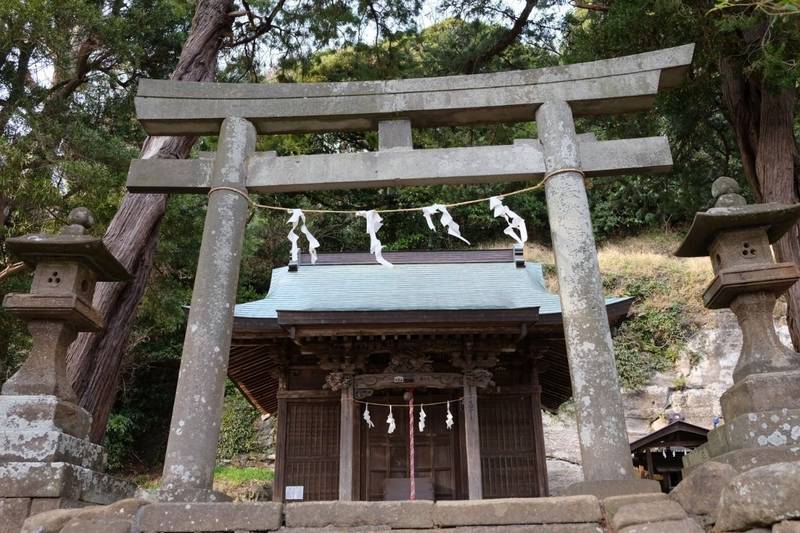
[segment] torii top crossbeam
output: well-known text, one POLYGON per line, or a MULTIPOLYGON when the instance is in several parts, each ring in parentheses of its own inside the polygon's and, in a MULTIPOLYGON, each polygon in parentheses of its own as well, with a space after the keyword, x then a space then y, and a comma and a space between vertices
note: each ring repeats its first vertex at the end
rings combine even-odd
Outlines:
MULTIPOLYGON (((313 132, 379 129, 382 148, 389 144, 394 150, 341 154, 277 157, 274 152, 259 152, 248 160, 247 189, 256 192, 292 192, 309 190, 530 180, 544 176, 546 169, 540 143, 519 141, 513 145, 423 150, 410 151, 410 127, 532 121, 537 108, 545 101, 562 101, 570 105, 573 115, 608 114, 649 109, 659 89, 675 86, 689 67, 694 45, 685 46, 619 58, 566 66, 489 74, 374 82, 348 82, 301 84, 230 84, 141 80, 136 101, 137 116, 149 135, 218 134, 225 117, 243 117, 255 126, 257 133, 313 132), (396 134, 381 126, 398 119, 405 121, 406 130, 395 128, 396 134), (401 138, 388 143, 383 140, 392 136, 401 138)), ((666 137, 596 142, 592 137, 580 139, 579 153, 584 173, 590 177, 667 171, 673 165, 666 137)), ((127 185, 132 192, 206 192, 210 189, 212 160, 134 160, 127 185), (172 176, 167 184, 162 177, 172 176)))
POLYGON ((223 119, 230 116, 242 117, 253 123, 260 134, 357 130, 376 130, 379 121, 397 118, 410 119, 413 127, 453 126, 481 123, 530 122, 537 107, 549 99, 569 102, 574 115, 603 115, 643 110, 650 107, 658 90, 674 87, 682 80, 691 61, 694 44, 618 58, 556 67, 485 74, 382 81, 281 84, 229 84, 151 80, 140 80, 136 103, 137 116, 149 135, 217 135, 223 119))
MULTIPOLYGON (((132 161, 127 184, 131 192, 210 193, 185 340, 162 483, 164 499, 198 501, 210 499, 238 279, 248 208, 247 193, 438 184, 517 181, 548 177, 544 184, 559 283, 563 321, 586 485, 572 493, 608 490, 618 494, 647 491, 647 480, 632 480, 633 471, 589 209, 583 177, 666 171, 673 164, 666 137, 602 141, 575 132, 574 116, 608 114, 643 110, 651 106, 659 89, 675 87, 689 69, 694 45, 589 63, 516 72, 395 81, 306 84, 226 84, 141 80, 136 101, 137 116, 150 135, 219 135, 219 145, 213 159, 185 160, 145 159, 132 161), (539 140, 516 140, 514 145, 413 150, 411 128, 536 120, 539 140), (280 157, 271 152, 255 153, 257 134, 371 130, 378 129, 379 151, 280 157)), ((464 396, 465 423, 469 498, 482 498, 476 386, 465 377, 464 396)), ((343 388, 341 405, 339 499, 352 499, 352 393, 343 388)))

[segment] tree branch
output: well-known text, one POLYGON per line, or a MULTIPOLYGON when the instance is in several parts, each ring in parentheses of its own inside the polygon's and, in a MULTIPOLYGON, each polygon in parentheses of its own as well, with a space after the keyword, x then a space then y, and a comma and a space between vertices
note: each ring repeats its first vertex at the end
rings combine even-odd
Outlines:
POLYGON ((20 271, 24 270, 28 266, 23 262, 18 262, 7 266, 0 272, 0 281, 1 281, 10 276, 20 271))
MULTIPOLYGON (((273 8, 268 16, 264 18, 262 23, 255 27, 254 31, 251 35, 230 43, 227 47, 232 48, 250 43, 265 34, 273 28, 273 22, 277 15, 283 7, 285 0, 279 0, 273 8)), ((253 18, 248 5, 246 5, 246 13, 252 25, 253 22, 253 18)))
POLYGON ((527 0, 525 6, 511 28, 501 36, 499 40, 491 47, 470 60, 465 64, 462 70, 463 74, 471 74, 476 72, 495 57, 500 55, 515 42, 524 30, 533 9, 537 5, 537 0, 527 0))

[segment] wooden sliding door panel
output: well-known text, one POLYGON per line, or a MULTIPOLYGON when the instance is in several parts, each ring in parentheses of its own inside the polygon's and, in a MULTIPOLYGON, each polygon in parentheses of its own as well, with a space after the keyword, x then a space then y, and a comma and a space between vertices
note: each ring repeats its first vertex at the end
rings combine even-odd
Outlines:
POLYGON ((532 403, 530 395, 516 395, 512 396, 480 396, 478 403, 480 434, 481 463, 484 498, 525 497, 538 496, 536 451, 535 446, 532 403))
POLYGON ((287 405, 285 467, 285 486, 304 486, 304 501, 322 500, 338 500, 339 436, 340 402, 335 400, 288 400, 287 405))

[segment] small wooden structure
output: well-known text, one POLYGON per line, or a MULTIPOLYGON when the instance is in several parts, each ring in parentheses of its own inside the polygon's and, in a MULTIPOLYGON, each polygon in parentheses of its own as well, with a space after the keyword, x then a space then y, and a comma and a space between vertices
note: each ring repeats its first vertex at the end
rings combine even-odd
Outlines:
POLYGON ((664 427, 631 443, 634 467, 640 467, 646 470, 648 479, 657 479, 661 484, 663 492, 669 492, 682 480, 683 458, 686 454, 707 442, 707 434, 709 430, 683 421, 675 421, 664 427))
MULTIPOLYGON (((413 389, 415 406, 424 405, 428 427, 414 433, 415 477, 432 479, 434 499, 450 499, 543 496, 548 494, 541 408, 555 409, 572 395, 559 298, 546 290, 541 264, 527 263, 511 250, 443 252, 389 252, 384 256, 395 265, 391 270, 376 264, 369 254, 322 254, 314 266, 301 256, 300 264, 273 270, 270 292, 264 299, 236 306, 229 375, 260 412, 278 414, 278 443, 274 495, 278 501, 302 488, 302 500, 380 500, 393 497, 385 488, 409 485, 409 416, 402 393, 413 389), (397 431, 387 434, 388 404, 392 404, 397 431), (456 423, 449 429, 445 427, 447 400, 456 423), (361 420, 368 401, 374 429, 361 420)), ((608 319, 614 326, 626 317, 631 301, 620 298, 607 300, 608 319)))

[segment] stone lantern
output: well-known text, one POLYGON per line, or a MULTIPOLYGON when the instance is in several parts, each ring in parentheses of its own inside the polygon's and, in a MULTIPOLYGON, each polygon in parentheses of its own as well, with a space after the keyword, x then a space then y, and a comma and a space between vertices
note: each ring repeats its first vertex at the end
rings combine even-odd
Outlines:
POLYGON ((93 222, 91 213, 83 207, 70 212, 68 225, 55 235, 34 234, 6 240, 6 246, 13 255, 35 268, 31 289, 29 294, 7 294, 3 303, 5 310, 25 321, 32 338, 32 346, 29 356, 16 373, 3 385, 0 397, 0 511, 2 516, 21 517, 54 508, 91 503, 107 503, 130 494, 131 486, 102 473, 105 467, 105 453, 102 447, 88 441, 92 415, 76 404, 77 399, 66 373, 66 352, 79 332, 101 330, 104 322, 91 304, 97 281, 125 281, 130 275, 104 245, 101 239, 84 234, 93 222))
POLYGON ((800 218, 800 206, 773 203, 748 205, 740 194, 738 184, 732 178, 722 177, 713 182, 712 193, 716 200, 715 207, 696 215, 688 234, 675 254, 680 257, 710 256, 715 276, 703 295, 704 305, 710 309, 730 308, 737 317, 743 339, 742 350, 733 373, 734 385, 723 394, 720 400, 725 423, 708 433, 708 443, 685 458, 684 465, 689 467, 709 458, 730 464, 740 471, 778 461, 798 460, 800 452, 800 355, 781 343, 774 328, 773 313, 777 298, 800 279, 800 271, 795 263, 775 262, 770 245, 783 236, 800 218))

